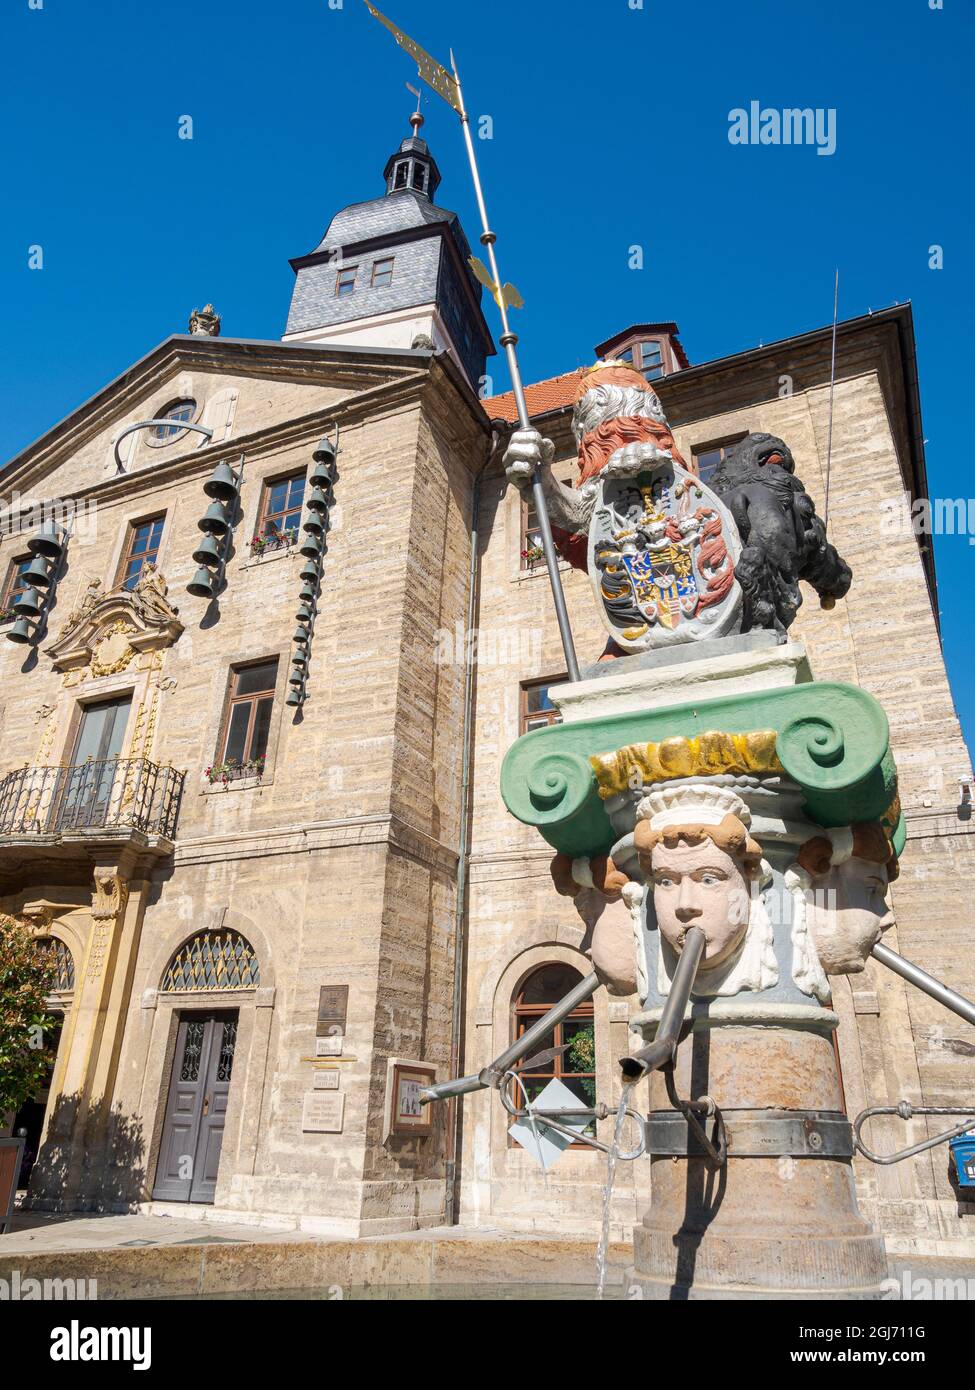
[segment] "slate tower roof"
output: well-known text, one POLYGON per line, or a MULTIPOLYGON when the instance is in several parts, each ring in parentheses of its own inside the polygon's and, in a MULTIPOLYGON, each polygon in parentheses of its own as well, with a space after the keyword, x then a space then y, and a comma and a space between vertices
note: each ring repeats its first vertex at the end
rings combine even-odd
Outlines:
POLYGON ((496 351, 481 307, 482 289, 469 267, 470 247, 457 214, 432 202, 442 177, 427 144, 417 133, 423 118, 418 113, 411 117, 412 133, 387 160, 383 175, 387 187, 381 196, 343 208, 336 213, 316 249, 289 262, 297 275, 285 335, 325 341, 369 342, 377 346, 410 347, 412 331, 432 337, 436 346, 451 350, 475 388, 484 374, 486 358, 496 351), (423 322, 423 309, 432 310, 423 322))

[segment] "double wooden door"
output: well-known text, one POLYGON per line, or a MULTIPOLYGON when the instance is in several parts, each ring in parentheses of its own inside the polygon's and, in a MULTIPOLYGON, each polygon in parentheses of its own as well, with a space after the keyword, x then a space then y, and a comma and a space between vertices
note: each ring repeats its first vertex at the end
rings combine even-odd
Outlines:
POLYGON ((235 1053, 238 1018, 237 1011, 187 1013, 180 1019, 153 1197, 160 1200, 212 1203, 214 1199, 235 1053))

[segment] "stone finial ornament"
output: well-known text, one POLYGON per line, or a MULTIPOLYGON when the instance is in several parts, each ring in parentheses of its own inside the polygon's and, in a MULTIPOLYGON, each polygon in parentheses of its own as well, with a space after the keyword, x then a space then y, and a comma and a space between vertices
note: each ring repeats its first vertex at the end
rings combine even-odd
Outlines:
POLYGON ((805 842, 785 878, 794 898, 794 923, 801 920, 815 949, 817 962, 826 975, 861 974, 871 951, 895 920, 886 898, 888 884, 897 877, 897 861, 888 835, 879 822, 829 829, 805 842))
POLYGON ((191 335, 220 337, 221 327, 221 316, 216 313, 212 304, 207 304, 202 311, 194 308, 189 318, 188 330, 191 335))

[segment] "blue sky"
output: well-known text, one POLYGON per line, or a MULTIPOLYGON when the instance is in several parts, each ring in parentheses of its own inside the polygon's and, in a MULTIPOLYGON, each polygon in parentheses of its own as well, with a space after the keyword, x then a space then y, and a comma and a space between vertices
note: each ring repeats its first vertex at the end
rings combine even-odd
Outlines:
MULTIPOLYGON (((914 303, 931 494, 967 496, 972 244, 970 69, 975 19, 971 0, 862 0, 643 0, 493 0, 383 0, 379 7, 439 57, 455 47, 471 110, 494 117, 494 139, 479 146, 504 275, 517 283, 528 303, 519 318, 523 370, 530 381, 589 362, 594 344, 634 320, 676 318, 692 361, 700 362, 822 325, 831 317, 833 267, 840 265, 842 318, 909 299, 914 303), (728 140, 728 113, 756 99, 767 107, 836 108, 837 150, 828 158, 807 147, 733 147, 728 140), (637 242, 647 249, 643 271, 628 269, 627 249, 637 242), (944 246, 944 270, 928 269, 930 245, 944 246)), ((415 68, 358 1, 168 0, 163 8, 122 1, 5 0, 0 26, 0 127, 5 151, 0 240, 0 294, 5 320, 0 362, 0 458, 8 458, 170 333, 184 330, 190 309, 214 301, 229 336, 276 339, 283 331, 293 277, 287 259, 313 249, 336 208, 379 193, 383 164, 407 128, 415 68), (28 270, 28 246, 43 246, 44 270, 28 270), (177 138, 183 115, 193 117, 193 140, 177 138)), ((970 738, 975 732, 968 595, 975 549, 956 535, 935 542, 946 649, 956 700, 970 738)), ((476 221, 460 136, 450 108, 431 95, 425 131, 445 175, 438 201, 460 211, 473 240, 476 221)))

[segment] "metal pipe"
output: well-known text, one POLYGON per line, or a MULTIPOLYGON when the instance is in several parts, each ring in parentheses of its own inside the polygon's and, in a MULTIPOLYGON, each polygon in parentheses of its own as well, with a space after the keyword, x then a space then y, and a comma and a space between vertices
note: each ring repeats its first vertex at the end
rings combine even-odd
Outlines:
POLYGON ((878 942, 871 952, 875 959, 971 1024, 975 1026, 975 1004, 939 981, 915 964, 878 942))
POLYGON ((693 927, 688 930, 666 1002, 663 1007, 655 1039, 637 1053, 620 1058, 620 1065, 626 1079, 636 1080, 650 1072, 673 1063, 685 1012, 706 944, 706 936, 701 928, 693 927))
POLYGON ((591 997, 600 984, 599 976, 592 972, 499 1056, 478 1074, 483 1086, 499 1087, 507 1071, 527 1054, 535 1044, 580 1005, 591 997))
POLYGON ((485 1083, 481 1081, 478 1074, 473 1074, 468 1076, 446 1081, 424 1089, 420 1093, 420 1104, 425 1104, 471 1093, 478 1090, 485 1089, 485 1083))
MULTIPOLYGON (((463 988, 465 961, 465 930, 467 911, 467 880, 470 849, 471 815, 470 796, 473 742, 474 665, 470 644, 476 625, 479 602, 480 501, 483 478, 498 454, 506 422, 492 421, 492 434, 487 453, 474 479, 472 491, 467 618, 465 645, 464 707, 462 733, 462 772, 458 858, 454 920, 454 943, 450 1056, 450 1072, 458 1070, 461 1064, 463 1025, 463 988)), ((460 1162, 461 1121, 459 1107, 454 1107, 448 1119, 449 1130, 446 1161, 446 1186, 445 1211, 448 1224, 456 1224, 457 1171, 460 1162)), ((421 1103, 463 1095, 482 1088, 476 1075, 451 1080, 429 1088, 421 1094, 421 1103)))
POLYGON ((179 432, 188 430, 196 432, 204 436, 209 443, 213 436, 213 430, 198 424, 164 418, 162 419, 152 419, 135 423, 122 430, 115 441, 114 452, 114 458, 119 474, 125 474, 125 468, 119 455, 119 446, 122 440, 132 433, 153 426, 176 426, 179 432))

